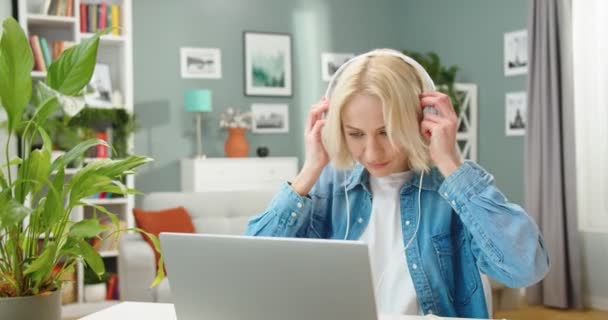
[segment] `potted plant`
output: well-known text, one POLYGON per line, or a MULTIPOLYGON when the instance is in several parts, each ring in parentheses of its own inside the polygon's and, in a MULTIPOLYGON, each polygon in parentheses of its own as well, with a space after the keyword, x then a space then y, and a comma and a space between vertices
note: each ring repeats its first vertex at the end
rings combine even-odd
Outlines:
MULTIPOLYGON (((91 163, 67 178, 65 174, 66 164, 81 156, 88 149, 99 144, 109 146, 105 141, 97 139, 83 141, 57 159, 51 160, 52 142, 43 125, 51 115, 60 109, 70 116, 76 115, 84 105, 82 91, 92 76, 100 37, 106 30, 79 44, 66 50, 56 61, 49 66, 45 83, 39 83, 33 91, 30 72, 33 68, 33 56, 26 35, 11 16, 3 21, 0 42, 0 102, 7 115, 6 162, 1 166, 8 174, 0 173, 0 319, 39 319, 60 320, 60 293, 62 274, 73 271, 78 262, 82 262, 100 276, 106 271, 99 253, 85 240, 94 237, 98 237, 107 229, 95 218, 72 222, 69 215, 75 207, 90 205, 111 219, 117 231, 108 236, 117 236, 121 231, 118 218, 104 207, 85 203, 87 197, 102 192, 121 194, 134 194, 135 190, 127 188, 120 180, 126 175, 134 173, 134 169, 150 161, 146 156, 129 156, 120 160, 102 159, 91 163), (22 156, 10 160, 8 151, 10 140, 20 131, 22 156), (26 108, 31 101, 34 107, 33 115, 29 119, 24 116, 26 108), (36 149, 31 146, 38 138, 43 144, 36 149)), ((162 255, 156 278, 152 285, 156 285, 164 277, 162 255)), ((146 233, 154 241, 155 249, 159 251, 158 238, 146 233)))
POLYGON ((87 302, 96 302, 105 300, 106 296, 107 287, 107 283, 109 275, 106 271, 102 275, 98 275, 91 267, 85 267, 84 270, 84 300, 87 302))
POLYGON ((449 96, 453 104, 456 113, 459 114, 460 108, 460 100, 454 88, 454 84, 458 67, 454 66, 447 67, 441 64, 441 61, 438 55, 434 52, 430 52, 423 54, 406 50, 402 50, 402 53, 417 61, 427 72, 433 81, 438 91, 445 93, 449 96))

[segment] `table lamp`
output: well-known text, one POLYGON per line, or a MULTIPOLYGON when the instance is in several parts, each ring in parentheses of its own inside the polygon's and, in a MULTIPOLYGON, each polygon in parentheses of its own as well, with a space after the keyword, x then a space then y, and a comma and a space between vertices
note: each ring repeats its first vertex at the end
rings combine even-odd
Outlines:
POLYGON ((212 112, 211 95, 211 91, 206 89, 192 89, 187 91, 186 92, 184 97, 185 103, 185 110, 188 112, 196 112, 196 127, 197 149, 197 158, 206 158, 202 150, 202 112, 212 112))

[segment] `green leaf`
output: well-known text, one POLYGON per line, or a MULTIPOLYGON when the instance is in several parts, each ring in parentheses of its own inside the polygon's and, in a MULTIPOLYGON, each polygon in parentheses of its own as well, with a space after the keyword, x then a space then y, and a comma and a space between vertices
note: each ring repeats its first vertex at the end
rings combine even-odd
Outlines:
POLYGON ((37 108, 32 118, 32 121, 39 125, 43 125, 50 115, 61 109, 61 106, 57 97, 51 97, 45 100, 41 106, 37 108))
POLYGON ((54 179, 49 187, 49 191, 47 195, 47 200, 41 222, 44 228, 50 228, 56 225, 63 218, 64 210, 64 190, 63 190, 65 179, 65 172, 63 163, 61 162, 59 169, 56 173, 54 179))
POLYGON ((145 231, 145 230, 138 228, 129 228, 129 230, 136 231, 145 235, 150 239, 153 245, 154 250, 159 253, 159 258, 157 272, 156 276, 153 282, 149 287, 154 287, 158 285, 162 281, 165 276, 164 269, 164 260, 161 248, 159 239, 155 235, 145 231))
MULTIPOLYGON (((49 156, 51 153, 53 148, 53 144, 50 137, 43 127, 39 126, 38 125, 38 130, 39 134, 43 141, 43 149, 48 152, 49 156)), ((49 165, 50 167, 50 162, 49 165)))
POLYGON ((22 115, 30 99, 32 91, 32 82, 30 73, 34 65, 33 56, 28 39, 18 23, 14 18, 10 17, 4 20, 2 37, 0 40, 0 65, 0 103, 7 112, 9 132, 18 126, 22 119, 22 115))
POLYGON ((49 66, 46 81, 50 87, 66 95, 74 96, 79 94, 85 86, 89 83, 92 76, 97 58, 97 52, 100 36, 107 33, 110 30, 105 30, 95 34, 94 36, 64 51, 60 57, 49 66))
MULTIPOLYGON (((4 209, 0 211, 0 226, 5 227, 11 227, 16 226, 23 222, 26 217, 32 213, 32 209, 25 206, 14 199, 11 199, 3 204, 1 203, 5 200, 0 200, 0 209, 4 209)), ((0 197, 0 199, 7 199, 4 197, 0 197)))
POLYGON ((57 169, 61 161, 65 163, 70 163, 80 157, 88 150, 92 147, 99 145, 109 146, 106 141, 99 139, 91 139, 82 142, 77 145, 68 152, 65 155, 61 156, 52 163, 50 168, 51 172, 57 169))
POLYGON ((45 248, 41 254, 27 267, 24 273, 29 274, 40 270, 47 269, 52 269, 54 262, 57 249, 57 244, 54 242, 50 242, 45 248))
POLYGON ((105 272, 105 267, 102 259, 98 252, 88 243, 81 239, 78 243, 80 254, 84 259, 89 267, 99 276, 102 276, 105 272))
POLYGON ((106 227, 100 224, 98 220, 92 219, 85 219, 87 220, 82 220, 73 225, 72 226, 69 231, 69 236, 77 238, 90 238, 98 236, 99 234, 107 229, 106 227))
POLYGON ((30 153, 24 162, 24 165, 19 168, 18 176, 21 177, 22 184, 17 187, 17 191, 16 198, 20 201, 24 201, 29 192, 36 193, 44 184, 47 180, 50 172, 49 170, 50 166, 50 151, 43 149, 36 149, 30 153))

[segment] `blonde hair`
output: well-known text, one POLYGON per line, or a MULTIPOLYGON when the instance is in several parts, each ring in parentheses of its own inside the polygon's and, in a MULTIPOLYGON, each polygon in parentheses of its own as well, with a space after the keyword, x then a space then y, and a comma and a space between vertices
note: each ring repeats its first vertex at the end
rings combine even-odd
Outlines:
POLYGON ((347 66, 339 76, 329 100, 330 106, 322 133, 323 143, 334 166, 339 169, 347 169, 352 167, 355 161, 348 149, 342 124, 342 116, 344 108, 358 94, 368 95, 377 97, 381 103, 387 135, 391 145, 399 150, 406 153, 410 169, 427 172, 430 168, 430 157, 427 143, 420 133, 419 124, 423 116, 420 106, 419 96, 425 88, 420 76, 414 67, 400 58, 393 55, 382 54, 388 50, 380 49, 372 51, 369 55, 353 61, 347 66))

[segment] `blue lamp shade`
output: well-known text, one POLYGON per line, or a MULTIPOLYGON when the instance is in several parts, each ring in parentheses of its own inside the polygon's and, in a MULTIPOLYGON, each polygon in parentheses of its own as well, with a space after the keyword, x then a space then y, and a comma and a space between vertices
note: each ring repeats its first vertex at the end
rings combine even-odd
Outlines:
POLYGON ((184 97, 185 101, 185 110, 189 112, 212 112, 212 99, 210 90, 202 89, 193 89, 186 92, 184 97))

